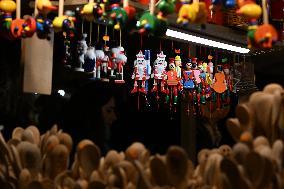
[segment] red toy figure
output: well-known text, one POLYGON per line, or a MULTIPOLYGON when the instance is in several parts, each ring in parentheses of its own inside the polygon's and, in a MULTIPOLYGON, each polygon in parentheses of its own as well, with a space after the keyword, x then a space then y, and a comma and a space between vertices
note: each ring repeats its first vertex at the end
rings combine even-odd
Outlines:
POLYGON ((197 58, 193 58, 192 61, 192 69, 194 76, 195 81, 195 85, 199 85, 197 84, 201 83, 200 75, 200 71, 197 66, 197 58))
POLYGON ((146 77, 147 73, 146 66, 146 61, 144 56, 141 50, 140 51, 136 56, 137 58, 134 62, 134 71, 132 77, 135 81, 134 83, 134 87, 131 93, 140 92, 146 94, 145 86, 145 82, 147 78, 146 77))
POLYGON ((154 78, 154 82, 152 92, 157 91, 158 91, 158 86, 156 85, 160 85, 161 89, 160 88, 161 92, 166 93, 166 91, 164 87, 165 80, 167 76, 166 68, 167 66, 167 62, 165 61, 166 55, 163 54, 163 51, 161 51, 160 54, 157 54, 157 58, 154 63, 154 73, 152 74, 154 78))
POLYGON ((118 50, 117 60, 118 58, 117 63, 117 69, 116 78, 117 78, 115 82, 118 83, 125 83, 125 82, 123 78, 123 67, 127 61, 127 58, 125 54, 124 49, 122 46, 118 47, 119 52, 118 50))
MULTIPOLYGON (((175 64, 173 59, 171 59, 169 65, 169 71, 167 73, 167 86, 168 86, 166 99, 166 103, 168 103, 171 99, 172 101, 172 95, 174 95, 173 102, 175 104, 177 104, 177 97, 178 91, 179 79, 177 75, 177 73, 175 69, 175 64)), ((170 106, 171 108, 171 104, 170 102, 170 106)))

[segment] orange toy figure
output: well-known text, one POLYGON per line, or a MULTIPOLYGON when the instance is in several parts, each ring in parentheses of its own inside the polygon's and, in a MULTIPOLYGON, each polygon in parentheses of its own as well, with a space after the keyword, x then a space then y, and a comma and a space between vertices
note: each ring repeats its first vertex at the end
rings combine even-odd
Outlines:
POLYGON ((215 73, 213 82, 212 87, 214 90, 216 92, 220 94, 226 91, 227 87, 226 86, 225 74, 224 73, 222 70, 222 66, 220 65, 218 65, 217 73, 215 73))
POLYGON ((173 98, 173 104, 177 104, 178 87, 179 83, 179 79, 177 75, 177 73, 175 69, 175 64, 173 59, 171 59, 169 65, 169 71, 167 73, 167 90, 166 103, 169 103, 170 101, 170 106, 171 108, 172 104, 171 102, 173 98), (173 96, 174 94, 174 98, 173 96))
POLYGON ((146 94, 145 86, 146 78, 147 80, 146 74, 147 76, 146 63, 145 56, 143 54, 141 50, 140 51, 136 56, 138 58, 135 60, 134 65, 135 66, 134 71, 132 77, 135 81, 134 83, 134 87, 131 92, 132 93, 141 92, 146 94), (142 84, 141 85, 141 86, 138 85, 142 84))
POLYGON ((266 0, 262 0, 263 14, 263 25, 259 26, 256 31, 255 34, 255 40, 259 47, 262 48, 267 49, 272 48, 273 44, 277 41, 278 37, 278 34, 276 30, 273 26, 269 24, 268 17, 268 15, 266 5, 266 0))

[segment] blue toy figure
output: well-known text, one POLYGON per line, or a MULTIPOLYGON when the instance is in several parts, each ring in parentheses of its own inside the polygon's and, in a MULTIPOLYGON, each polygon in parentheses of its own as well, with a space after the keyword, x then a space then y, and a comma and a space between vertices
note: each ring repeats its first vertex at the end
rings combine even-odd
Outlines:
POLYGON ((194 89, 195 85, 193 79, 194 76, 191 67, 192 69, 192 62, 190 58, 189 58, 187 62, 185 67, 187 68, 183 71, 183 88, 186 89, 194 89))
POLYGON ((226 8, 234 8, 236 5, 236 1, 234 0, 212 0, 212 4, 215 5, 220 5, 220 4, 226 8))

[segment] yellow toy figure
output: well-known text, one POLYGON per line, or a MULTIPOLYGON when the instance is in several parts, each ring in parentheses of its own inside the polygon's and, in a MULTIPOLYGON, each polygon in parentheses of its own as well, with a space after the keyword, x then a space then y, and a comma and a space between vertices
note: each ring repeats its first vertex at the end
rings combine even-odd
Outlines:
POLYGON ((178 15, 177 23, 184 25, 186 25, 189 23, 202 24, 206 22, 207 20, 207 15, 206 4, 203 2, 199 2, 198 0, 194 0, 192 4, 183 4, 180 9, 178 15))
POLYGON ((237 11, 237 13, 247 19, 248 19, 249 23, 247 37, 248 48, 251 48, 256 46, 255 39, 255 33, 258 27, 257 19, 259 18, 262 12, 262 8, 253 1, 249 0, 238 0, 238 4, 239 8, 237 11))
POLYGON ((0 12, 3 12, 4 14, 0 16, 2 17, 0 21, 1 21, 1 30, 10 31, 10 28, 12 20, 12 14, 16 9, 16 3, 14 1, 10 0, 4 0, 0 1, 0 12))

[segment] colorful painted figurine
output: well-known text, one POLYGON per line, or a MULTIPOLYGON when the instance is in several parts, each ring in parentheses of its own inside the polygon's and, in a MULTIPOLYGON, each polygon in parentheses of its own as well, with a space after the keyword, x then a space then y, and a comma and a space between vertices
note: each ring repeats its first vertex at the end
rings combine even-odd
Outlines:
POLYGON ((38 38, 43 39, 49 39, 49 34, 51 33, 52 27, 52 20, 51 20, 47 18, 47 14, 51 11, 53 11, 57 9, 57 7, 53 6, 49 0, 38 0, 37 3, 38 16, 37 14, 36 17, 36 31, 38 38))
POLYGON ((62 32, 62 31, 67 33, 68 36, 73 37, 74 35, 75 28, 74 27, 74 17, 65 15, 61 16, 59 16, 54 19, 52 24, 53 24, 54 31, 57 32, 62 32))
POLYGON ((212 61, 213 57, 214 56, 208 55, 208 59, 209 61, 207 67, 207 72, 209 77, 207 77, 206 82, 207 83, 210 85, 211 85, 213 80, 214 66, 212 61))
POLYGON ((183 70, 183 89, 190 90, 194 89, 195 87, 195 85, 193 80, 194 74, 193 76, 192 65, 192 60, 189 58, 185 66, 185 70, 183 70))
POLYGON ((226 84, 225 75, 222 69, 222 66, 220 65, 218 65, 217 73, 215 73, 213 82, 212 87, 213 88, 215 92, 220 94, 225 92, 227 88, 226 84))
POLYGON ((90 2, 86 4, 85 4, 81 12, 82 16, 88 21, 90 22, 94 20, 94 19, 99 20, 102 18, 104 11, 104 7, 101 6, 104 4, 93 3, 95 2, 90 2))
POLYGON ((195 85, 197 86, 200 82, 201 84, 200 74, 200 70, 198 69, 197 62, 197 58, 192 58, 192 70, 194 77, 195 85))
POLYGON ((166 20, 167 15, 174 13, 175 9, 175 6, 176 0, 160 0, 158 6, 159 12, 157 16, 158 19, 166 20))
POLYGON ((106 56, 103 50, 99 49, 100 50, 95 50, 96 58, 96 75, 95 77, 99 79, 101 78, 102 63, 104 59, 105 55, 106 56))
POLYGON ((85 61, 85 57, 87 52, 88 47, 86 41, 87 34, 83 34, 82 37, 83 38, 79 41, 78 42, 77 48, 78 58, 79 66, 76 70, 80 71, 84 71, 83 66, 85 61))
POLYGON ((207 21, 207 15, 206 4, 203 2, 197 2, 199 1, 188 4, 183 4, 180 9, 178 15, 177 23, 184 25, 187 25, 188 23, 203 24, 207 21))
POLYGON ((115 82, 118 83, 123 83, 125 82, 123 76, 124 71, 123 68, 125 65, 127 61, 127 58, 125 54, 124 49, 121 45, 119 48, 118 46, 119 52, 117 56, 118 61, 117 64, 117 69, 116 78, 117 78, 115 82))
POLYGON ((175 105, 177 104, 178 96, 178 92, 179 78, 177 77, 177 73, 175 69, 175 65, 174 60, 171 59, 169 65, 169 70, 167 72, 167 90, 166 103, 169 103, 170 101, 170 108, 171 106, 171 105, 172 100, 175 105))
POLYGON ((166 93, 166 91, 164 87, 165 86, 165 82, 167 75, 167 70, 166 72, 167 64, 167 63, 165 59, 166 57, 167 56, 163 54, 163 51, 161 51, 158 55, 157 53, 157 58, 154 62, 154 66, 153 73, 154 82, 153 87, 151 91, 154 92, 159 91, 159 90, 164 93, 166 93))
POLYGON ((128 19, 128 16, 126 12, 123 8, 118 5, 120 4, 112 4, 111 6, 110 17, 114 22, 114 29, 116 30, 120 30, 122 25, 123 27, 126 23, 128 19))
POLYGON ((1 16, 1 30, 8 31, 10 31, 10 27, 12 22, 12 14, 16 9, 16 3, 12 0, 1 0, 0 3, 0 11, 4 13, 1 16))
POLYGON ((96 59, 95 48, 93 46, 89 46, 86 53, 84 62, 83 67, 85 72, 96 72, 96 59))
POLYGON ((136 59, 134 63, 134 71, 132 75, 132 79, 134 79, 134 87, 131 92, 132 93, 140 92, 146 94, 145 86, 145 82, 147 78, 145 77, 147 76, 146 63, 145 57, 142 52, 141 50, 136 56, 136 59))

